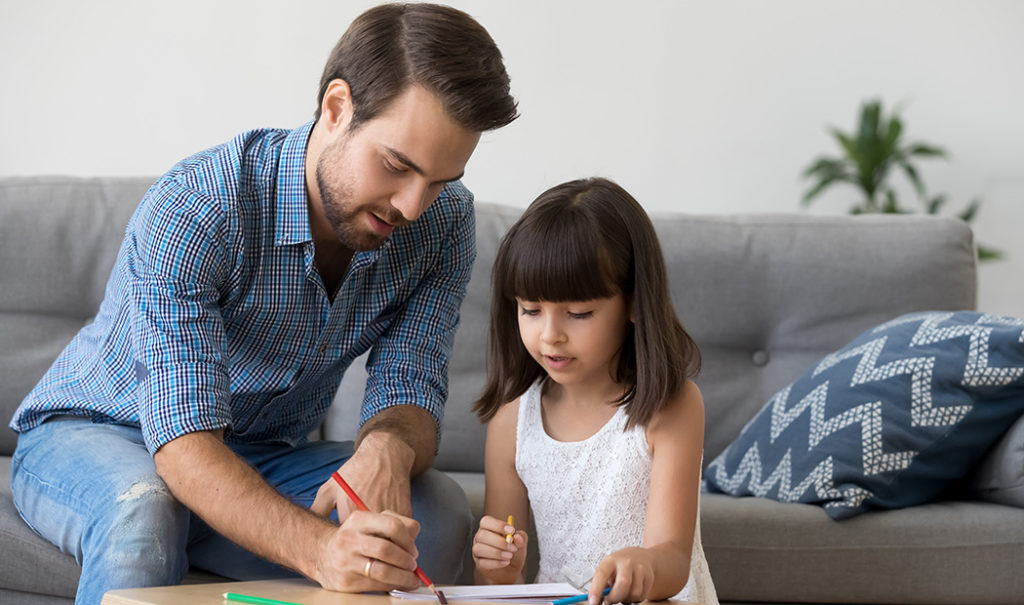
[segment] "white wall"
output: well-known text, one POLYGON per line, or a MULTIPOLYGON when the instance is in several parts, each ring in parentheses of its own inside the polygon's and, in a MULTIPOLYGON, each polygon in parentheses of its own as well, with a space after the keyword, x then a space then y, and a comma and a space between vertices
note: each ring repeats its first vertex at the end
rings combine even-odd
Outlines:
MULTIPOLYGON (((508 128, 485 135, 465 178, 480 199, 524 206, 547 186, 578 176, 602 174, 620 181, 651 211, 726 212, 795 212, 804 186, 798 174, 816 155, 836 152, 825 126, 852 127, 859 102, 872 96, 903 105, 908 136, 947 147, 952 160, 920 163, 931 190, 948 193, 957 208, 976 195, 985 201, 975 225, 978 240, 1009 252, 1010 260, 981 266, 980 308, 1024 317, 1024 108, 1024 3, 1012 0, 702 1, 542 0, 452 0, 485 24, 503 50, 523 117, 508 128)), ((254 126, 295 127, 311 117, 322 62, 348 22, 374 1, 178 0, 174 3, 121 0, 82 2, 0 0, 0 174, 158 175, 182 157, 254 126)), ((854 200, 854 191, 835 191, 815 204, 811 212, 840 213, 854 200)))

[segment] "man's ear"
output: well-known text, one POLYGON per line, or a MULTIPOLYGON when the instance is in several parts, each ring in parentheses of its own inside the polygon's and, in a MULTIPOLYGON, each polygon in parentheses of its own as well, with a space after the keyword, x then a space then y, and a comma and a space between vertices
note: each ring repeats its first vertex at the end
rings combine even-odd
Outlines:
POLYGON ((354 108, 351 91, 346 81, 341 79, 335 79, 330 82, 322 99, 320 120, 328 133, 343 132, 351 122, 353 116, 354 108))

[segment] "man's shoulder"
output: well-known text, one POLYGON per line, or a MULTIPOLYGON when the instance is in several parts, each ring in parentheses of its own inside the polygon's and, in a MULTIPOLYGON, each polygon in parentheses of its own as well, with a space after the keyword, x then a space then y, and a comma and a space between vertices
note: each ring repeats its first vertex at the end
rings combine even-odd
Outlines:
POLYGON ((173 225, 178 229, 199 229, 208 233, 220 232, 219 238, 235 232, 244 224, 257 231, 270 215, 280 164, 281 150, 291 131, 276 129, 259 129, 244 132, 223 143, 196 153, 180 161, 153 184, 142 200, 131 222, 130 228, 141 233, 147 233, 173 225))
POLYGON ((459 238, 463 232, 473 229, 475 219, 474 196, 459 180, 445 185, 435 200, 423 215, 413 222, 404 234, 408 244, 420 249, 425 247, 444 246, 453 238, 459 238))
POLYGON ((175 183, 182 187, 216 197, 225 194, 234 194, 261 180, 271 179, 277 172, 284 143, 290 131, 279 129, 254 129, 239 134, 227 141, 191 155, 181 160, 160 178, 160 182, 175 183))
POLYGON ((453 221, 457 222, 468 219, 472 220, 474 213, 474 196, 468 188, 459 180, 445 184, 432 207, 437 209, 439 214, 445 218, 446 222, 453 221))
POLYGON ((302 157, 283 162, 282 155, 290 135, 298 131, 266 128, 246 131, 225 142, 196 153, 181 160, 155 182, 143 202, 143 206, 151 206, 151 211, 169 211, 186 208, 193 212, 212 217, 241 213, 249 215, 260 212, 260 208, 272 203, 281 170, 302 173, 302 157))

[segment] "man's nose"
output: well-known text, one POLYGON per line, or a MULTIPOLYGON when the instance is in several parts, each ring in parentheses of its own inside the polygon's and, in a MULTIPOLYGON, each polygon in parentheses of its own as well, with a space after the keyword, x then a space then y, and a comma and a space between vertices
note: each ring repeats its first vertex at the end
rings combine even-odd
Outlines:
POLYGON ((432 188, 427 184, 416 181, 406 184, 391 197, 391 204, 409 223, 415 220, 430 206, 436 194, 432 195, 432 188))

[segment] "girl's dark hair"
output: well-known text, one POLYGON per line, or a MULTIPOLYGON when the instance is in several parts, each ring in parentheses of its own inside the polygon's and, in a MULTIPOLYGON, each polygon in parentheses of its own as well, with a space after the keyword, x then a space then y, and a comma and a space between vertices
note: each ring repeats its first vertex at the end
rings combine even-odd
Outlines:
POLYGON ((468 14, 448 6, 422 3, 391 3, 370 8, 355 19, 330 54, 320 82, 315 118, 319 119, 323 98, 330 83, 337 79, 347 81, 353 99, 354 113, 350 128, 354 128, 376 116, 410 85, 418 84, 438 97, 446 113, 459 125, 469 131, 481 132, 503 127, 518 117, 515 100, 510 96, 510 84, 499 49, 486 30, 468 14))
POLYGON ((672 306, 665 263, 653 225, 640 204, 620 186, 604 178, 590 178, 557 185, 539 196, 502 238, 493 269, 487 384, 473 408, 483 422, 490 420, 501 405, 522 395, 544 372, 522 344, 518 328, 516 296, 531 301, 566 302, 609 297, 621 293, 631 301, 635 321, 628 330, 614 378, 630 387, 616 404, 626 406, 627 427, 644 426, 682 389, 686 379, 700 372, 700 353, 695 343, 682 326, 672 306))

